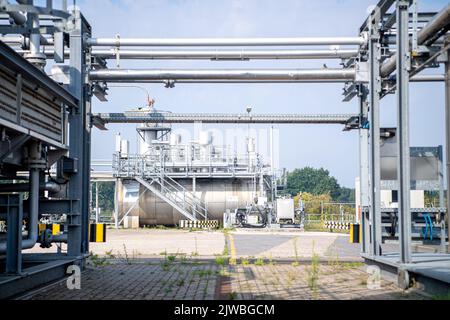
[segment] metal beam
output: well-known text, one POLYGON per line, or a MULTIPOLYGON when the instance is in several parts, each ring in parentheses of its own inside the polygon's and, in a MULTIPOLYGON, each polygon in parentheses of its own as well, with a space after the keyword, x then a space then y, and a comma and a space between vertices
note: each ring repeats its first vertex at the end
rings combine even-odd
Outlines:
POLYGON ((367 41, 362 37, 320 37, 298 38, 214 38, 168 39, 164 38, 160 39, 150 38, 118 38, 91 38, 86 40, 87 45, 92 46, 109 46, 122 47, 127 46, 144 47, 185 47, 200 46, 204 47, 211 46, 298 46, 331 45, 362 45, 367 41))
POLYGON ((355 114, 309 114, 255 114, 251 115, 245 114, 229 114, 211 113, 199 114, 179 113, 137 112, 128 112, 124 113, 103 113, 93 115, 104 124, 109 123, 193 123, 197 122, 208 123, 231 123, 236 124, 238 123, 267 124, 346 124, 351 118, 359 116, 355 114))
POLYGON ((204 69, 184 70, 172 69, 160 70, 156 69, 150 70, 123 70, 119 69, 109 70, 95 70, 89 72, 89 80, 94 81, 117 82, 156 82, 175 81, 179 82, 184 81, 202 82, 217 81, 260 81, 275 82, 279 81, 298 82, 341 82, 354 81, 356 77, 356 69, 329 69, 325 68, 323 69, 235 69, 231 70, 221 69, 204 69))
POLYGON ((397 128, 398 141, 397 145, 398 151, 398 155, 397 168, 399 185, 398 196, 399 218, 399 231, 400 253, 401 263, 410 263, 412 258, 411 253, 411 225, 410 202, 410 154, 409 131, 409 84, 410 56, 408 30, 408 17, 409 1, 401 0, 397 0, 396 11, 398 32, 397 33, 397 48, 396 59, 398 63, 397 74, 397 119, 398 123, 397 128))

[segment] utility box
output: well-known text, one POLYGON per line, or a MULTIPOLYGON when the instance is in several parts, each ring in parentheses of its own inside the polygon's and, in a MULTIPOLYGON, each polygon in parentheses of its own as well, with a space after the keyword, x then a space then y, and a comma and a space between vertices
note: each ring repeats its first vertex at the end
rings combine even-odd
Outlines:
POLYGON ((124 228, 127 229, 139 229, 139 216, 129 216, 124 218, 124 228))
POLYGON ((294 222, 295 211, 294 208, 294 199, 278 199, 276 200, 277 216, 277 223, 289 221, 294 222))

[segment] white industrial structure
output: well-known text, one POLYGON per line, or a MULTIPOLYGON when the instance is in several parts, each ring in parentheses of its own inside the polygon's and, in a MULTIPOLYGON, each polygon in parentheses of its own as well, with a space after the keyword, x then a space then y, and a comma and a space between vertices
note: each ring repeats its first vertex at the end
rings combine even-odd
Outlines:
POLYGON ((194 141, 182 142, 182 136, 171 131, 171 127, 147 123, 137 127, 139 146, 139 154, 129 154, 129 143, 118 135, 116 151, 113 160, 113 175, 117 179, 116 196, 117 204, 115 222, 117 226, 129 216, 138 216, 140 225, 178 225, 181 220, 220 220, 226 210, 233 210, 251 205, 255 198, 268 196, 277 191, 273 179, 273 171, 269 164, 264 162, 256 149, 255 139, 248 136, 246 154, 237 154, 231 147, 214 144, 214 137, 211 132, 201 131, 194 141))

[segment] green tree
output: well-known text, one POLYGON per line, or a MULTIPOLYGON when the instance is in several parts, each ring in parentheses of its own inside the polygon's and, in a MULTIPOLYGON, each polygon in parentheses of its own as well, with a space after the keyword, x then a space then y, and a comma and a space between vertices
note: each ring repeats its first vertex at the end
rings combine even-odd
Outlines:
MULTIPOLYGON (((115 183, 113 182, 98 182, 99 196, 99 207, 104 211, 108 212, 112 212, 114 209, 114 197, 115 183)), ((95 205, 96 194, 95 182, 93 184, 93 194, 92 199, 94 207, 95 205)))
POLYGON ((287 181, 287 192, 293 196, 294 196, 301 192, 302 193, 306 192, 315 195, 327 195, 331 196, 332 200, 342 202, 354 202, 354 190, 340 186, 336 178, 331 176, 329 171, 323 168, 317 169, 309 167, 306 167, 301 169, 296 169, 288 174, 287 181))
POLYGON ((339 196, 340 187, 337 181, 334 177, 331 177, 329 171, 322 168, 318 169, 307 167, 300 169, 296 169, 288 174, 287 181, 287 192, 293 196, 301 192, 307 192, 315 195, 328 194, 334 199, 339 196))

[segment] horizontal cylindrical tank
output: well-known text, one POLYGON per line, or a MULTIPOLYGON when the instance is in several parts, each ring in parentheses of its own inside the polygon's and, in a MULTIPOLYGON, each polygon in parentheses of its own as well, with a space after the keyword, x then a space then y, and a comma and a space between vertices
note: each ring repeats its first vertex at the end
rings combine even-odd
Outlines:
MULTIPOLYGON (((254 193, 253 190, 254 186, 251 179, 197 179, 195 184, 196 196, 201 199, 206 206, 209 220, 222 220, 224 212, 228 209, 233 211, 239 207, 245 207, 253 202, 254 193)), ((131 209, 129 216, 139 216, 140 225, 178 225, 180 220, 186 220, 186 218, 170 205, 145 188, 132 180, 128 181, 124 180, 119 207, 119 216, 122 216, 131 209), (135 197, 140 196, 139 200, 135 197), (139 201, 138 205, 135 201, 139 201)), ((193 183, 192 179, 177 179, 177 182, 191 192, 193 188, 193 183)))

